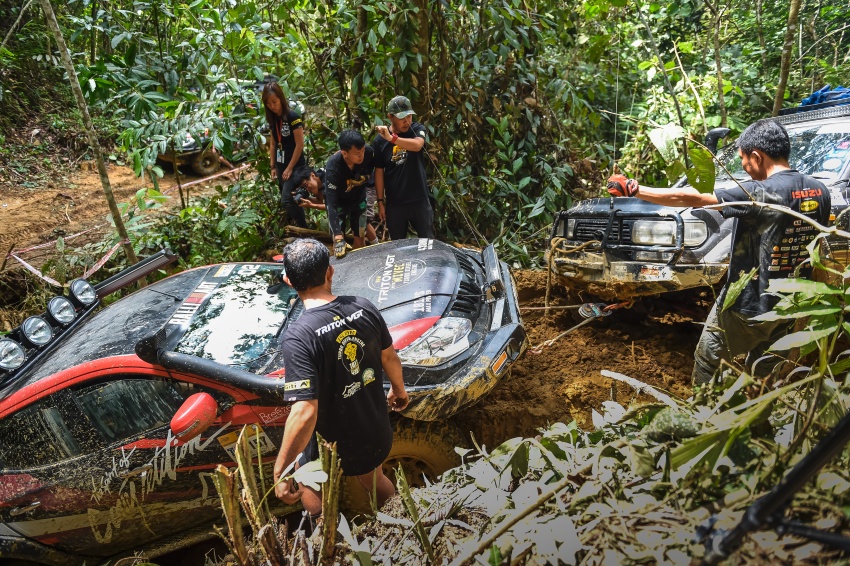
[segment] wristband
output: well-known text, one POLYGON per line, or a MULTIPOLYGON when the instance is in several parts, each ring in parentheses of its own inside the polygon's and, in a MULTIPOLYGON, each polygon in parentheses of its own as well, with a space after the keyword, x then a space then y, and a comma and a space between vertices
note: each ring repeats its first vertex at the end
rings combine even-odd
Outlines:
POLYGON ((398 135, 394 133, 393 134, 390 141, 394 145, 398 138, 398 135))
POLYGON ((385 199, 381 198, 377 199, 376 198, 376 202, 381 202, 381 203, 385 202, 385 199))

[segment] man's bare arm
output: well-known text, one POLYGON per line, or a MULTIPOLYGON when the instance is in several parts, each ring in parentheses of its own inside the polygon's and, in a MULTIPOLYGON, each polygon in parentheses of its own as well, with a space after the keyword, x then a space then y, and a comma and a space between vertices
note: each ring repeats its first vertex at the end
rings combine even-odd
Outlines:
POLYGON ((389 405, 393 411, 401 411, 409 404, 409 397, 405 389, 403 378, 401 362, 393 346, 383 349, 381 356, 383 369, 390 381, 391 387, 387 397, 389 405))
POLYGON ((318 404, 317 400, 296 401, 287 419, 282 444, 274 466, 274 481, 278 480, 285 470, 306 447, 313 433, 317 417, 318 404))
POLYGON ((640 199, 651 203, 672 206, 681 206, 700 207, 719 203, 714 193, 701 193, 689 186, 677 188, 658 188, 641 185, 635 196, 640 199))

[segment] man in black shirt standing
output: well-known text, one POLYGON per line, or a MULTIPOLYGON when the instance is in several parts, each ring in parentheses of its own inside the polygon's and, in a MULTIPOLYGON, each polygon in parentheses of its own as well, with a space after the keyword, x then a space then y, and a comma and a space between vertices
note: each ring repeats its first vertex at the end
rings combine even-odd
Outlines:
POLYGON ((375 154, 375 181, 379 215, 386 223, 392 240, 407 238, 408 226, 412 227, 420 238, 434 238, 433 211, 431 206, 425 170, 424 149, 426 138, 426 129, 421 123, 411 121, 414 113, 409 99, 403 96, 395 96, 388 105, 388 116, 391 126, 375 126, 378 134, 372 143, 375 154))
MULTIPOLYGON (((787 333, 791 325, 786 321, 759 321, 752 318, 772 310, 780 298, 766 293, 770 280, 790 277, 808 257, 807 245, 818 235, 815 227, 786 213, 757 206, 731 206, 720 209, 723 216, 736 218, 727 281, 707 319, 695 353, 695 364, 692 376, 695 385, 712 381, 722 361, 748 352, 746 363, 748 367, 762 356, 775 340, 787 333), (721 311, 729 287, 754 268, 759 272, 745 287, 731 307, 721 311)), ((652 203, 676 206, 702 206, 721 203, 746 202, 761 202, 785 206, 823 225, 829 222, 831 205, 830 192, 820 181, 791 169, 788 160, 790 153, 790 140, 782 124, 769 119, 756 122, 744 130, 736 142, 745 172, 753 179, 743 182, 741 187, 715 189, 714 193, 702 194, 691 187, 664 189, 641 186, 636 181, 617 174, 608 179, 608 192, 613 196, 633 196, 652 203)), ((759 363, 755 373, 762 375, 770 369, 759 363)), ((811 274, 811 267, 802 266, 802 276, 811 274)))
POLYGON ((401 364, 382 316, 372 303, 362 297, 335 297, 331 291, 333 267, 329 265, 329 253, 325 246, 313 239, 301 239, 289 244, 284 251, 285 281, 297 291, 306 311, 285 331, 280 349, 285 353, 285 398, 294 403, 286 423, 282 445, 274 466, 275 493, 283 502, 291 504, 300 498, 306 510, 314 517, 321 513, 321 495, 305 485, 293 490, 289 482, 277 482, 296 459, 300 465, 318 458, 318 448, 314 431, 330 442, 336 442, 344 476, 355 476, 369 492, 375 486, 378 505, 382 505, 395 491, 392 483, 382 472, 381 465, 388 455, 392 444, 392 433, 387 406, 396 411, 404 410, 409 401, 403 382, 401 364), (390 381, 391 389, 384 397, 382 368, 390 381))
POLYGON ((334 238, 334 251, 337 258, 343 257, 346 252, 344 236, 346 218, 353 234, 353 247, 356 249, 364 246, 367 226, 366 201, 366 185, 374 170, 374 159, 372 147, 367 147, 363 135, 353 130, 344 130, 338 137, 339 152, 333 155, 327 162, 325 170, 325 199, 327 206, 329 228, 334 238))

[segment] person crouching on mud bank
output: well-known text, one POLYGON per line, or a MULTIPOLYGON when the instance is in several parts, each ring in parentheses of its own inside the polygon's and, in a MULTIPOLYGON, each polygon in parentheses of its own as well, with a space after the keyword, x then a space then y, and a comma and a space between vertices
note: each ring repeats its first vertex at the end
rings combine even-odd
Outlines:
MULTIPOLYGON (((766 293, 770 280, 793 277, 796 268, 809 258, 806 246, 818 235, 815 227, 780 211, 754 206, 736 206, 719 209, 723 217, 736 219, 727 280, 708 316, 696 349, 692 381, 696 385, 710 382, 719 371, 721 360, 731 361, 735 356, 747 353, 746 364, 749 369, 778 338, 788 333, 793 323, 785 321, 758 321, 753 318, 772 310, 780 298, 766 293), (755 268, 759 272, 746 286, 729 309, 721 312, 728 288, 755 268)), ((783 126, 772 120, 761 120, 747 127, 736 141, 744 170, 753 180, 741 182, 743 188, 715 189, 713 193, 703 194, 690 187, 664 189, 638 185, 637 180, 614 174, 608 181, 608 191, 613 197, 632 196, 655 204, 697 207, 721 203, 755 201, 785 206, 826 226, 829 220, 831 205, 830 194, 824 183, 790 168, 788 161, 791 147, 788 135, 783 126)), ((761 377, 768 375, 774 364, 759 362, 754 373, 761 377)), ((808 278, 811 273, 811 266, 802 266, 801 275, 808 278)))
MULTIPOLYGON (((353 234, 353 249, 364 247, 367 235, 366 186, 374 170, 374 155, 372 147, 367 147, 362 134, 350 129, 342 131, 338 137, 339 151, 329 158, 326 165, 324 186, 329 228, 334 238, 334 252, 337 258, 343 257, 347 251, 344 238, 346 218, 353 234)), ((369 236, 370 242, 375 239, 374 229, 369 236)))
POLYGON ((306 486, 292 486, 289 481, 277 482, 293 460, 302 465, 318 458, 317 432, 328 442, 335 442, 344 475, 354 476, 370 493, 375 485, 378 507, 395 493, 393 484, 382 472, 381 465, 390 452, 393 434, 387 407, 399 412, 408 406, 409 398, 404 386, 401 365, 385 322, 376 307, 366 299, 349 296, 336 297, 331 292, 334 269, 329 264, 329 250, 314 239, 300 239, 288 245, 284 251, 285 282, 296 290, 306 310, 286 331, 282 338, 281 351, 286 352, 285 398, 294 403, 286 422, 282 444, 274 466, 275 493, 284 503, 291 504, 301 499, 305 509, 316 519, 321 513, 321 493, 306 486), (382 369, 391 383, 391 390, 384 396, 382 369))
POLYGON ((265 85, 262 96, 266 119, 271 131, 269 147, 270 164, 279 185, 281 202, 291 222, 302 229, 307 227, 304 210, 293 201, 292 192, 295 187, 290 178, 296 167, 305 166, 306 162, 303 152, 304 146, 303 118, 290 107, 287 99, 278 83, 272 82, 265 85))

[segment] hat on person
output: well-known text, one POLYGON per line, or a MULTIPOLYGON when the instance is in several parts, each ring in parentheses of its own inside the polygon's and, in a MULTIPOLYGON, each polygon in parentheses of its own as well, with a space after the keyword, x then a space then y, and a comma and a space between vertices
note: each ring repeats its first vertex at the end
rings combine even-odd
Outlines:
POLYGON ((402 119, 414 114, 410 100, 404 96, 396 96, 388 103, 388 113, 394 115, 397 119, 402 119))

